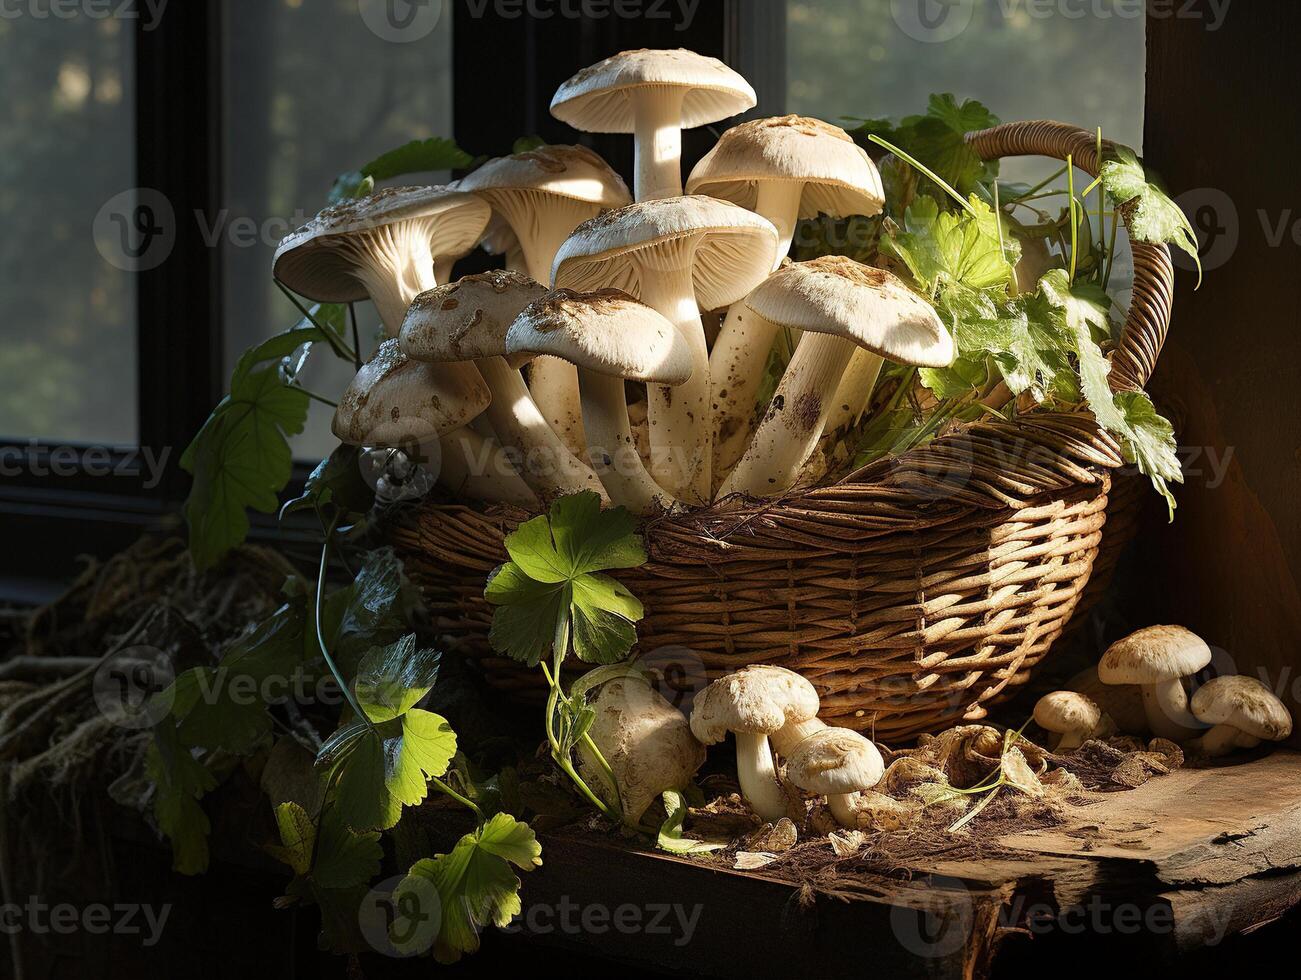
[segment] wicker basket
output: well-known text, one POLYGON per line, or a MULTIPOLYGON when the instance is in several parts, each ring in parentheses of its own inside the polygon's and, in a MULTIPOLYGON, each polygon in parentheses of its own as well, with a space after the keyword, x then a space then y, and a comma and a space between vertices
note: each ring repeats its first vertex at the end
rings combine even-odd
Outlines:
MULTIPOLYGON (((1113 471, 1124 464, 1118 445, 1085 414, 1032 413, 1012 422, 982 421, 894 459, 882 460, 831 486, 737 509, 706 508, 649 522, 644 530, 651 562, 619 576, 647 607, 639 632, 642 652, 668 651, 684 695, 714 677, 750 663, 771 663, 798 670, 820 689, 825 720, 894 740, 984 716, 989 705, 1026 680, 1077 611, 1100 552, 1113 471)), ((539 691, 537 673, 493 656, 486 639, 491 610, 481 597, 487 573, 505 558, 502 536, 529 514, 505 509, 429 503, 401 512, 390 534, 450 644, 480 661, 490 684, 521 696, 539 691)), ((1135 243, 1133 303, 1112 361, 1111 382, 1114 389, 1142 387, 1151 373, 1169 325, 1173 275, 1166 247, 1135 243)), ((968 137, 983 159, 1033 154, 1072 160, 1084 171, 1097 174, 1096 136, 1058 122, 1009 123, 968 137)))

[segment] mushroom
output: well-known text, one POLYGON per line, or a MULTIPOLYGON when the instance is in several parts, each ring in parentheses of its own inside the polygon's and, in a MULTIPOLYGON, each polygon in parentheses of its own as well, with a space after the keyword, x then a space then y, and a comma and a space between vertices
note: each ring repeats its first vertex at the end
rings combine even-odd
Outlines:
POLYGON ((611 501, 641 515, 672 507, 676 501, 653 480, 638 454, 630 426, 624 382, 630 380, 671 386, 684 384, 693 369, 687 343, 668 320, 617 288, 581 293, 561 288, 542 297, 524 309, 508 330, 506 348, 510 354, 550 354, 577 365, 584 426, 589 440, 588 457, 611 501))
POLYGON ((859 820, 855 803, 859 792, 871 790, 880 780, 884 772, 884 762, 879 752, 870 740, 855 731, 841 728, 827 728, 804 739, 787 761, 787 775, 795 785, 810 792, 826 796, 830 812, 843 827, 858 828, 859 820))
MULTIPOLYGON (((852 215, 875 215, 883 209, 884 197, 880 176, 869 156, 843 129, 814 118, 790 115, 745 121, 727 130, 694 168, 686 184, 688 193, 710 195, 753 210, 773 223, 778 232, 778 259, 787 256, 798 220, 824 214, 837 218, 852 215)), ((718 438, 713 451, 716 480, 737 462, 744 450, 757 393, 778 328, 771 321, 750 315, 744 306, 733 306, 710 353, 714 432, 728 434, 727 438, 718 438)))
POLYGON ((464 277, 420 294, 409 308, 399 337, 402 350, 410 357, 428 362, 472 360, 493 394, 485 414, 499 440, 517 454, 515 466, 523 479, 544 503, 557 496, 591 490, 603 496, 601 484, 591 469, 575 458, 537 408, 517 367, 505 361, 507 328, 523 308, 546 293, 546 287, 517 272, 496 270, 464 277))
POLYGON ((767 220, 735 205, 705 197, 689 196, 640 203, 607 212, 580 225, 556 253, 554 284, 584 291, 612 286, 623 290, 664 315, 688 342, 692 360, 692 377, 678 389, 653 384, 648 391, 652 475, 672 496, 689 503, 704 503, 710 499, 711 430, 709 424, 709 355, 699 310, 726 306, 743 296, 767 276, 775 258, 776 232, 767 220))
POLYGON ((458 257, 469 251, 481 237, 491 214, 488 204, 472 195, 450 187, 387 187, 371 195, 333 205, 281 241, 274 256, 274 276, 294 291, 317 302, 346 303, 368 299, 373 300, 388 335, 396 338, 410 302, 418 294, 437 285, 434 262, 458 257))
POLYGON ((933 308, 890 273, 838 256, 826 256, 807 262, 793 264, 773 274, 747 297, 746 304, 773 322, 805 331, 765 414, 743 456, 721 486, 719 497, 739 492, 758 497, 779 494, 792 487, 816 447, 829 412, 834 391, 857 346, 873 354, 878 372, 883 358, 906 364, 938 367, 951 363, 955 354, 953 342, 933 308))
MULTIPOLYGON (((686 718, 641 677, 623 675, 601 684, 591 706, 595 716, 588 733, 613 773, 618 787, 621 812, 629 824, 636 825, 647 809, 664 791, 686 787, 705 759, 705 748, 693 736, 686 718)), ((607 783, 593 753, 584 743, 579 743, 578 754, 581 773, 592 786, 606 787, 607 783)))
POLYGON ((346 388, 337 405, 332 424, 333 435, 348 445, 412 449, 466 425, 488 407, 491 396, 482 381, 472 379, 468 382, 461 376, 449 377, 437 371, 435 366, 410 359, 399 347, 398 341, 391 339, 382 343, 371 360, 363 365, 346 388))
POLYGON ((755 812, 765 820, 777 820, 786 814, 787 800, 778 782, 768 738, 792 720, 813 715, 818 709, 817 695, 811 685, 797 673, 783 668, 765 665, 752 665, 718 679, 702 690, 695 700, 690 722, 692 733, 706 746, 721 743, 731 731, 736 737, 738 779, 742 793, 755 812))
POLYGON ((1036 704, 1033 715, 1034 721, 1045 731, 1059 736, 1054 750, 1059 752, 1077 748, 1086 740, 1102 734, 1110 726, 1110 720, 1092 699, 1080 693, 1069 691, 1057 691, 1044 695, 1036 704))
POLYGON ((1248 676, 1228 675, 1214 678, 1197 690, 1191 701, 1192 712, 1197 720, 1212 727, 1201 736, 1190 743, 1190 747, 1199 748, 1208 756, 1217 757, 1228 754, 1235 748, 1254 748, 1263 740, 1278 742, 1288 738, 1292 731, 1292 718, 1286 706, 1266 685, 1256 678, 1248 676))
POLYGON ((1197 720, 1188 710, 1188 697, 1182 681, 1209 665, 1212 655, 1208 645, 1195 634, 1181 626, 1159 625, 1141 629, 1113 644, 1108 648, 1098 666, 1098 678, 1105 684, 1136 684, 1140 686, 1148 722, 1152 734, 1178 742, 1188 739, 1199 727, 1197 720))
MULTIPOLYGON (((539 283, 550 284, 552 260, 559 246, 578 224, 597 215, 601 210, 622 206, 632 202, 624 181, 587 146, 549 145, 488 161, 457 183, 458 188, 478 195, 493 208, 493 223, 488 226, 495 233, 493 247, 508 254, 508 267, 526 273, 539 283), (512 258, 511 240, 518 247, 512 258), (500 221, 504 227, 493 228, 493 223, 500 221)), ((585 442, 574 366, 550 357, 538 357, 528 368, 533 401, 573 454, 582 456, 585 442)))
POLYGON ((716 122, 755 107, 755 91, 739 74, 717 59, 685 50, 639 50, 623 51, 578 72, 557 89, 550 106, 552 116, 583 132, 633 133, 635 156, 634 194, 637 201, 679 196, 681 192, 681 130, 716 122))

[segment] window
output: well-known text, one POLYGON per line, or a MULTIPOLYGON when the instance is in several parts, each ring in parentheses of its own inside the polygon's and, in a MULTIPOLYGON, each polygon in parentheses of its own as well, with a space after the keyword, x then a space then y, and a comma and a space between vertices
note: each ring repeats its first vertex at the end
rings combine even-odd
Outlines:
POLYGON ((0 393, 0 434, 10 443, 27 439, 106 446, 134 445, 137 439, 136 362, 136 290, 133 266, 142 241, 130 218, 144 212, 135 193, 134 82, 133 24, 117 18, 35 16, 34 9, 16 8, 0 20, 0 85, 5 101, 0 137, 0 393))
MULTIPOLYGON (((225 304, 225 374, 248 346, 291 325, 298 313, 270 280, 272 258, 278 239, 321 209, 335 177, 409 140, 452 135, 452 17, 443 15, 430 23, 413 22, 409 37, 374 16, 383 12, 351 0, 228 0, 225 13, 225 170, 222 237, 225 304)), ((304 385, 335 398, 352 377, 349 366, 319 350, 300 377, 304 385)), ((314 403, 305 433, 296 442, 297 456, 318 459, 333 447, 328 408, 314 403)), ((357 305, 365 351, 372 349, 378 322, 368 304, 357 305)), ((448 173, 403 177, 402 183, 447 182, 448 173)))

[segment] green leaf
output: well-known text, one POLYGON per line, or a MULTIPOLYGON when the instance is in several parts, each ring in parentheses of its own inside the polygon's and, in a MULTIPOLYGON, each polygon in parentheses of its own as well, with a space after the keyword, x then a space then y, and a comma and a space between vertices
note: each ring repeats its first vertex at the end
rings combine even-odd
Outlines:
MULTIPOLYGON (((359 659, 373 647, 391 644, 409 631, 412 617, 421 604, 420 593, 406 577, 401 562, 389 547, 368 552, 352 584, 328 595, 323 608, 322 626, 328 649, 345 674, 354 672, 359 659)), ((313 658, 319 655, 314 633, 309 631, 306 638, 313 658)))
MULTIPOLYGON (((984 161, 965 143, 964 134, 997 125, 998 119, 981 103, 971 99, 959 104, 952 94, 930 96, 926 114, 905 117, 896 125, 885 119, 861 120, 861 125, 851 132, 861 144, 866 144, 868 135, 880 136, 915 158, 964 195, 970 195, 980 187, 991 184, 998 172, 998 161, 984 161)), ((916 184, 924 193, 934 194, 938 190, 928 178, 921 177, 916 184)))
POLYGON ((316 838, 316 827, 311 817, 301 805, 291 801, 275 806, 274 812, 280 839, 280 845, 270 845, 265 848, 273 857, 287 865, 298 875, 306 875, 310 870, 316 838))
POLYGON ((363 478, 360 465, 360 447, 340 444, 329 456, 316 466, 305 482, 303 493, 281 506, 280 517, 300 510, 321 509, 334 504, 345 514, 363 514, 370 511, 374 502, 374 490, 363 478))
POLYGON ((1142 164, 1132 149, 1122 145, 1116 145, 1110 158, 1102 163, 1099 176, 1109 197, 1129 215, 1128 228, 1131 239, 1142 242, 1172 244, 1187 253, 1197 265, 1200 285, 1201 265, 1195 233, 1186 215, 1166 194, 1161 188, 1150 180, 1142 164))
POLYGON ((959 285, 975 291, 1005 286, 1011 281, 1013 269, 1020 253, 1020 247, 1009 228, 1005 228, 1000 246, 999 221, 991 207, 973 196, 969 202, 976 213, 941 211, 935 199, 924 196, 916 199, 906 211, 902 230, 884 240, 885 248, 903 262, 918 284, 930 295, 946 286, 959 285))
POLYGON ((511 560, 493 571, 483 594, 496 607, 489 639, 496 650, 535 666, 552 646, 559 624, 569 623, 574 651, 585 662, 612 663, 623 659, 637 638, 633 624, 643 616, 642 605, 624 586, 600 571, 636 567, 647 559, 632 516, 621 507, 602 512, 598 495, 588 492, 557 498, 547 514, 523 523, 504 541, 511 560))
POLYGON ((1183 483, 1183 478, 1173 426, 1158 413, 1147 394, 1141 391, 1122 391, 1115 396, 1116 403, 1124 417, 1125 431, 1121 435, 1127 458, 1149 477, 1155 488, 1167 502, 1171 521, 1176 504, 1169 483, 1183 483))
POLYGON ((416 173, 467 168, 474 160, 452 140, 440 137, 432 137, 424 140, 416 140, 383 154, 361 168, 361 173, 377 182, 416 173))
POLYGON ((217 786, 216 777, 188 749, 179 743, 174 726, 166 719, 154 728, 154 739, 146 751, 145 761, 146 773, 154 785, 153 811, 159 828, 170 841, 173 851, 173 869, 182 874, 191 875, 206 872, 209 859, 208 838, 210 823, 198 800, 217 786))
POLYGON ((369 882, 380 872, 383 856, 379 832, 355 833, 347 827, 341 816, 339 809, 335 806, 328 809, 322 819, 314 864, 311 869, 311 877, 318 888, 330 890, 346 889, 369 882))
POLYGON ((533 134, 532 135, 522 136, 516 139, 513 143, 511 153, 518 154, 532 151, 547 145, 545 141, 539 135, 533 134))
POLYGON ((387 646, 374 648, 362 659, 355 685, 355 692, 360 705, 373 722, 389 721, 405 714, 428 693, 436 681, 439 665, 439 654, 431 649, 416 649, 416 635, 409 634, 387 646))
POLYGON ((688 838, 683 835, 683 826, 688 808, 687 802, 682 792, 675 789, 661 793, 667 816, 659 830, 656 845, 660 849, 674 854, 685 855, 711 852, 724 848, 726 844, 709 842, 688 838))
MULTIPOLYGON (((506 814, 496 814, 480 829, 463 837, 449 853, 416 862, 393 895, 395 905, 427 909, 429 888, 437 891, 440 920, 433 956, 441 963, 452 963, 479 948, 479 931, 487 924, 505 927, 522 908, 519 896, 520 882, 511 865, 527 871, 541 865, 541 849, 530 827, 506 814)), ((396 948, 404 950, 404 938, 395 930, 389 934, 396 948)))

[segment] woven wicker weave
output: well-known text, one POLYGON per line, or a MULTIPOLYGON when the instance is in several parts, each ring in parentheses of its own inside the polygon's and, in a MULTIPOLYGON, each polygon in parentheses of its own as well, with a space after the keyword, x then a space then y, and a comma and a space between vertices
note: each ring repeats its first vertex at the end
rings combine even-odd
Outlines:
MULTIPOLYGON (((795 668, 819 687, 825 720, 894 740, 984 716, 988 705, 1028 678, 1078 609, 1102 543, 1112 471, 1124 463, 1118 445, 1085 414, 1032 413, 1012 422, 986 421, 856 472, 837 484, 738 509, 713 507, 651 521, 644 530, 651 561, 645 567, 618 574, 647 607, 639 632, 642 653, 669 650, 686 693, 730 669, 761 662, 795 668)), ((521 695, 537 690, 538 676, 493 656, 485 638, 492 611, 481 598, 486 574, 505 558, 501 539, 527 513, 430 502, 401 512, 390 534, 451 645, 480 660, 490 684, 521 695)), ((1142 387, 1154 366, 1170 320, 1173 270, 1165 246, 1134 244, 1134 300, 1111 364, 1114 389, 1142 387)), ((968 137, 983 158, 1034 154, 1066 159, 1094 175, 1098 166, 1095 135, 1053 121, 1006 124, 968 137)))

